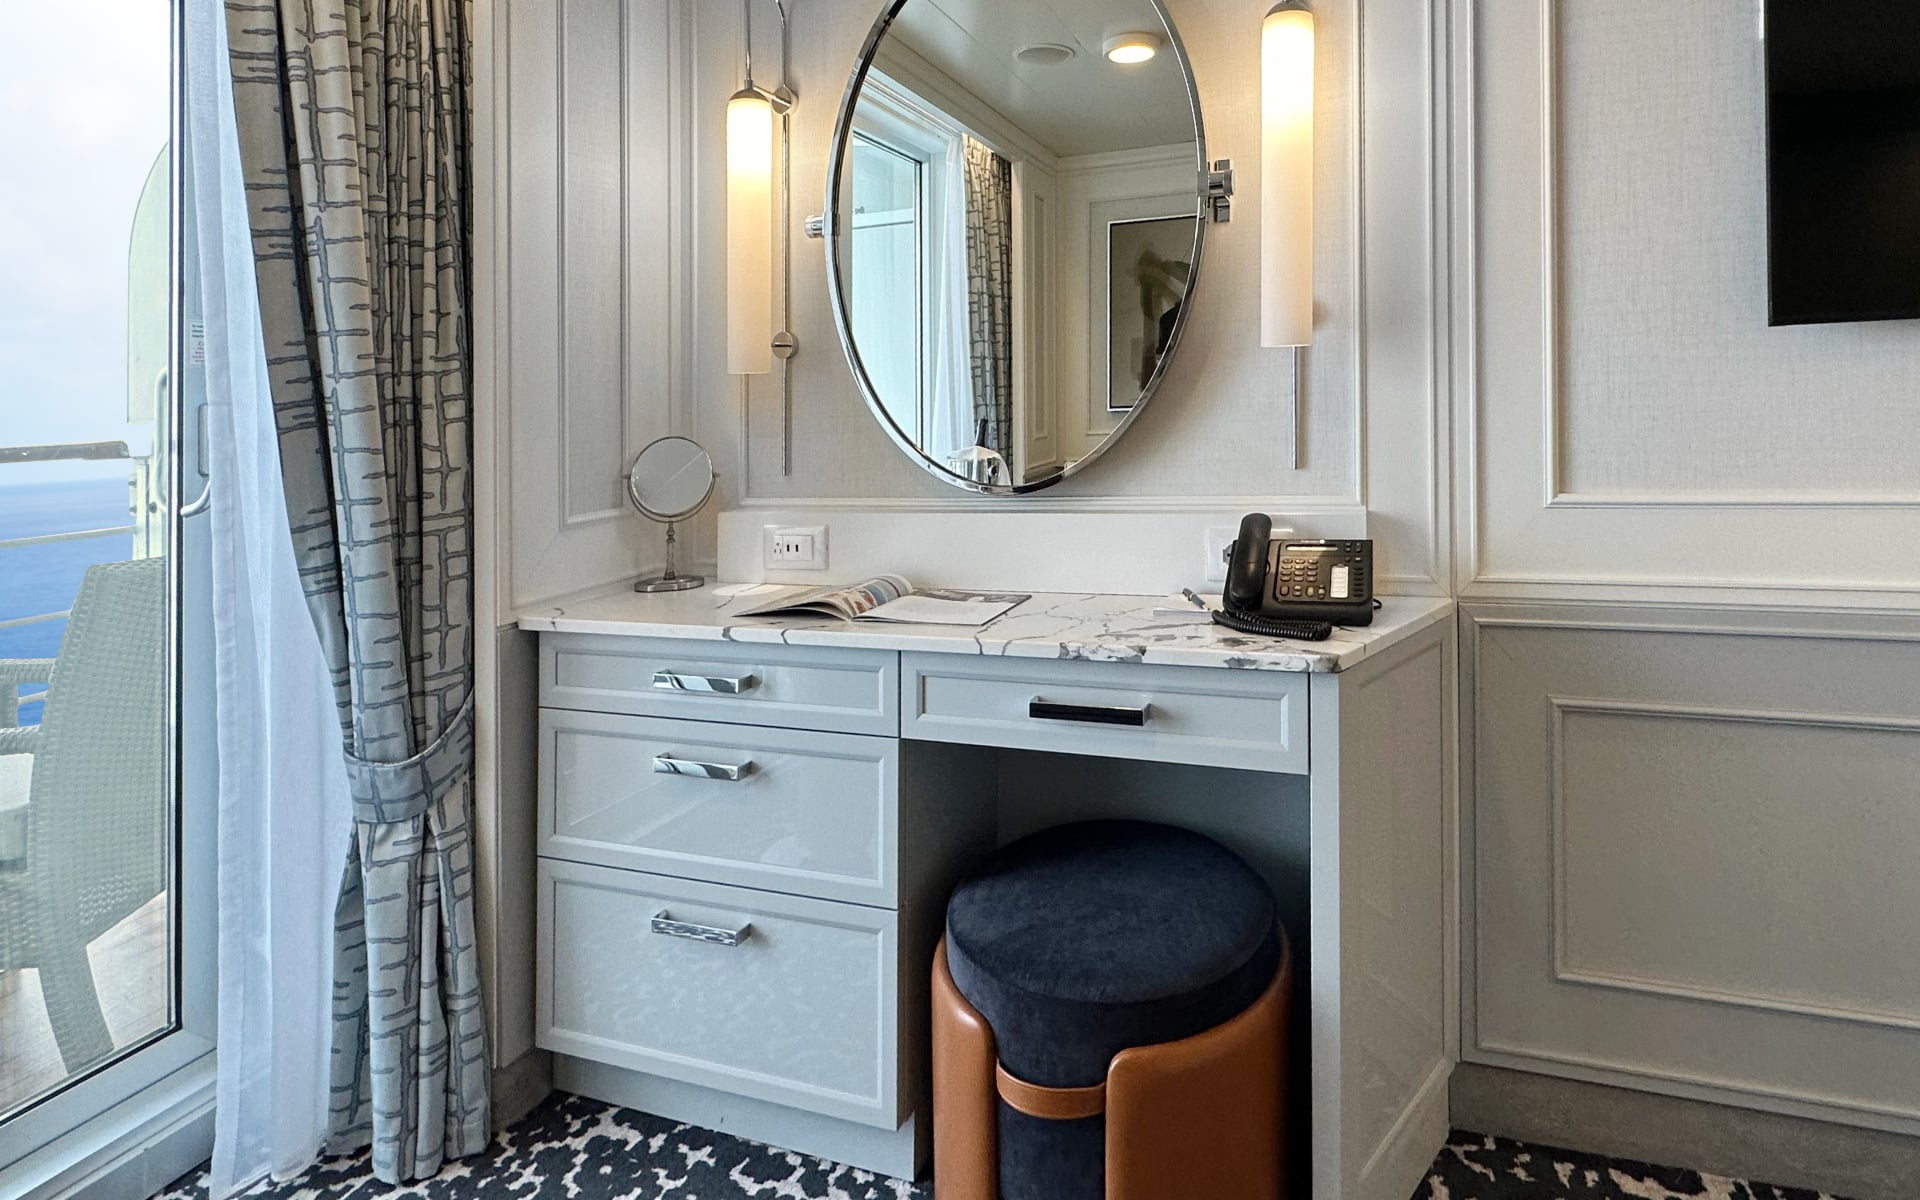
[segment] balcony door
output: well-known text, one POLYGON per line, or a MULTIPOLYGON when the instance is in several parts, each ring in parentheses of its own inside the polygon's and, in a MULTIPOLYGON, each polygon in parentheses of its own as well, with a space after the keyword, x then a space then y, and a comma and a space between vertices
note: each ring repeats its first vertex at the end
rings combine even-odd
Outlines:
POLYGON ((213 1023, 211 689, 203 475, 198 431, 201 381, 188 296, 194 296, 177 131, 178 8, 167 0, 98 0, 86 5, 19 5, 0 44, 0 159, 10 167, 0 187, 0 1193, 34 1159, 211 1055, 213 1023))

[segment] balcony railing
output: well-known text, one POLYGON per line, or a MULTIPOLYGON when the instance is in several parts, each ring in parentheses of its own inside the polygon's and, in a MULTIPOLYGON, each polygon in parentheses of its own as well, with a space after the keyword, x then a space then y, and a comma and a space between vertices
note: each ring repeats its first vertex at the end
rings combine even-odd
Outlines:
MULTIPOLYGON (((0 465, 70 461, 126 461, 137 464, 145 460, 131 453, 125 441, 0 446, 0 465)), ((138 528, 133 524, 0 539, 0 551, 29 546, 137 534, 138 528)), ((0 725, 12 725, 17 719, 18 705, 34 703, 45 695, 45 687, 22 693, 8 686, 0 690, 0 725)), ((63 619, 70 615, 70 609, 0 619, 0 631, 63 619)))

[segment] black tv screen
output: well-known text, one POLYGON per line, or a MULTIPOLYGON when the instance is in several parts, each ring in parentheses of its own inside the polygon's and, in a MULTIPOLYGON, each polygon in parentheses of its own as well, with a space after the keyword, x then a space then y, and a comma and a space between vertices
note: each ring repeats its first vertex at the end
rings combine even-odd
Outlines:
POLYGON ((1768 97, 1769 319, 1772 325, 1920 318, 1920 0, 1767 0, 1764 22, 1768 97))

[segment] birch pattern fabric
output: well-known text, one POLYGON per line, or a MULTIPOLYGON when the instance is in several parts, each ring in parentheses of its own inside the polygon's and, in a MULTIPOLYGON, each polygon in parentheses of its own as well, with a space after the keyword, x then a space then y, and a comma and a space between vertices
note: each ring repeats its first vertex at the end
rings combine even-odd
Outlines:
POLYGON ((370 1147, 373 1172, 388 1182, 435 1175, 445 1158, 474 1154, 488 1145, 488 1077, 474 929, 471 817, 473 616, 468 184, 469 0, 228 0, 227 13, 238 126, 289 519, 304 589, 334 680, 356 823, 336 909, 329 1153, 370 1147))
POLYGON ((1012 397, 1011 284, 1012 187, 1010 162, 980 142, 963 134, 964 146, 970 348, 975 421, 987 421, 986 446, 1011 458, 1012 397))

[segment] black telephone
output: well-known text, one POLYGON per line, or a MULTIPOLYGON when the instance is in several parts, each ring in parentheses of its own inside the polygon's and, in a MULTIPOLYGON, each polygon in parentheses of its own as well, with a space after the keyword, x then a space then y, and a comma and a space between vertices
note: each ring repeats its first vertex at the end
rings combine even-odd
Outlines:
POLYGON ((1216 622, 1244 631, 1313 640, 1329 637, 1331 625, 1370 626, 1376 605, 1372 590, 1372 544, 1370 540, 1271 539, 1271 519, 1257 512, 1244 517, 1236 540, 1229 549, 1222 611, 1215 614, 1216 622))

